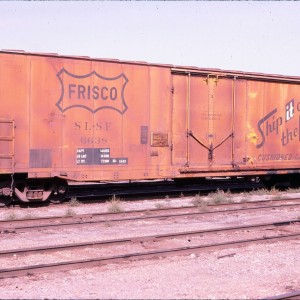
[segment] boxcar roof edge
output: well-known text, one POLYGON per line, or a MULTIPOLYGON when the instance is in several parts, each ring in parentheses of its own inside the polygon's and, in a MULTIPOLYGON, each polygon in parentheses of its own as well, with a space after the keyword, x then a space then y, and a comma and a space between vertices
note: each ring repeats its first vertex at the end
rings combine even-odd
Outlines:
POLYGON ((214 68, 201 68, 194 66, 181 66, 169 64, 153 63, 144 62, 140 61, 129 61, 116 59, 104 58, 92 58, 88 56, 62 55, 55 53, 45 53, 27 52, 23 50, 16 50, 4 49, 0 51, 1 54, 10 54, 28 56, 34 56, 49 57, 67 59, 85 60, 116 63, 125 64, 140 65, 158 67, 169 68, 173 74, 184 75, 201 76, 205 76, 210 75, 214 76, 231 78, 242 79, 259 80, 279 82, 286 83, 291 83, 300 84, 300 76, 294 76, 274 74, 261 73, 255 72, 250 72, 230 70, 226 70, 214 68))

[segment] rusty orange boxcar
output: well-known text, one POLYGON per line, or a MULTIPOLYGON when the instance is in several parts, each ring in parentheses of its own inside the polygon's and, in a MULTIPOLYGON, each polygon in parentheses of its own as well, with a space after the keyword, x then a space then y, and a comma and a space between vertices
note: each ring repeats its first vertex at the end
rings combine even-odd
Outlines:
POLYGON ((156 179, 176 179, 194 177, 226 176, 259 177, 265 180, 284 175, 294 182, 298 181, 300 169, 300 77, 293 77, 199 68, 81 57, 62 56, 54 54, 42 54, 0 50, 0 201, 3 206, 16 197, 25 202, 50 200, 57 201, 64 198, 68 190, 68 181, 110 181, 156 179))

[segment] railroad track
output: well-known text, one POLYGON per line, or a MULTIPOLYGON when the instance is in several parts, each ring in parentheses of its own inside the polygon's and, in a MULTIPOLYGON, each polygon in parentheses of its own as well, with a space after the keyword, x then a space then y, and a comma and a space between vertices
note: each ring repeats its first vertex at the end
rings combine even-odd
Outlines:
POLYGON ((287 293, 279 295, 266 298, 262 299, 265 300, 276 300, 293 299, 300 299, 300 290, 295 290, 297 291, 294 291, 287 293))
MULTIPOLYGON (((133 252, 128 252, 112 256, 105 256, 88 259, 65 261, 61 262, 26 266, 7 269, 0 269, 0 278, 20 276, 25 276, 39 273, 55 271, 65 271, 73 269, 100 266, 105 264, 116 263, 133 260, 150 259, 161 257, 184 255, 197 253, 201 251, 214 250, 218 250, 230 247, 235 248, 251 244, 260 243, 258 244, 279 241, 283 241, 300 238, 300 231, 287 234, 281 234, 238 240, 233 240, 217 243, 211 243, 189 246, 184 246, 164 249, 160 247, 156 250, 133 252)), ((296 220, 287 220, 283 222, 257 224, 204 230, 191 231, 147 236, 140 236, 122 239, 90 242, 86 243, 68 244, 53 246, 29 248, 27 249, 13 249, 0 252, 0 258, 12 256, 16 256, 38 254, 42 253, 46 254, 68 250, 76 250, 89 247, 97 247, 102 249, 105 247, 115 247, 121 245, 129 244, 132 248, 132 245, 140 245, 151 242, 157 247, 157 242, 164 240, 177 239, 182 239, 186 244, 186 239, 189 243, 193 236, 202 236, 205 234, 218 234, 226 232, 239 231, 248 232, 254 229, 277 229, 282 226, 288 226, 291 224, 298 224, 296 220)))
POLYGON ((259 210, 263 210, 291 208, 300 206, 300 199, 288 199, 284 200, 272 200, 256 201, 240 203, 230 203, 215 205, 210 205, 202 209, 197 206, 175 207, 171 208, 151 209, 138 210, 115 213, 106 213, 80 214, 73 216, 61 216, 23 219, 5 220, 0 220, 0 233, 21 232, 25 232, 37 230, 56 229, 61 228, 81 226, 81 225, 117 222, 157 219, 164 219, 178 217, 189 217, 212 214, 223 213, 233 213, 240 212, 244 213, 259 210))

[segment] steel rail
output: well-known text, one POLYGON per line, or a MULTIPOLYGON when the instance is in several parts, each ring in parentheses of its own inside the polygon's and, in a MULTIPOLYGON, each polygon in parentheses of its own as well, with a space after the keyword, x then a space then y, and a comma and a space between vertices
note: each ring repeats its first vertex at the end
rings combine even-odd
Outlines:
MULTIPOLYGON (((122 216, 120 215, 138 214, 168 211, 172 210, 176 211, 181 210, 199 210, 199 206, 195 205, 194 206, 169 207, 154 209, 128 210, 130 211, 114 212, 91 213, 81 214, 77 214, 74 216, 50 216, 35 218, 24 218, 9 220, 0 220, 0 224, 6 224, 28 222, 40 222, 45 220, 49 220, 53 221, 57 220, 64 221, 64 220, 90 218, 97 217, 116 216, 114 215, 122 216)), ((293 204, 285 204, 287 202, 291 202, 295 201, 300 203, 300 198, 287 198, 285 199, 276 199, 262 200, 243 202, 237 202, 214 204, 207 204, 206 208, 213 208, 213 209, 221 207, 226 207, 242 205, 253 205, 253 206, 262 204, 271 203, 275 203, 277 204, 281 202, 284 203, 279 205, 269 206, 272 208, 278 207, 286 205, 297 205, 297 203, 293 204)), ((211 213, 210 212, 201 212, 204 213, 211 213)), ((223 210, 224 212, 229 210, 223 210)), ((259 208, 259 206, 256 207, 259 208)))
POLYGON ((261 300, 275 300, 292 299, 300 299, 300 290, 296 290, 291 292, 290 292, 275 296, 264 298, 261 300))
MULTIPOLYGON (((10 220, 12 221, 4 220, 0 224, 8 224, 11 226, 0 226, 0 233, 19 232, 25 232, 37 230, 44 230, 54 228, 62 228, 70 226, 78 226, 90 224, 98 224, 110 222, 121 222, 141 220, 160 219, 165 219, 175 217, 184 217, 201 215, 222 213, 243 212, 258 210, 282 208, 289 208, 297 206, 300 206, 300 203, 294 203, 292 204, 288 204, 268 206, 258 206, 247 208, 229 209, 221 210, 203 211, 199 211, 199 207, 186 207, 183 209, 193 209, 197 210, 196 212, 180 213, 160 215, 147 215, 128 217, 120 217, 127 214, 126 212, 120 213, 96 214, 86 214, 80 215, 73 217, 49 217, 37 219, 28 219, 10 220), (48 220, 52 223, 47 224, 24 226, 16 227, 11 225, 15 222, 19 223, 23 221, 24 222, 39 222, 43 220, 48 220), (103 217, 108 215, 111 215, 118 218, 105 219, 103 220, 93 220, 94 216, 96 218, 101 216, 103 217), (58 219, 61 223, 53 223, 54 219, 58 219), (70 220, 74 220, 70 222, 65 222, 66 220, 70 220)), ((144 213, 162 211, 161 209, 159 210, 148 210, 132 211, 128 212, 129 215, 135 213, 144 213)), ((176 211, 180 208, 175 208, 176 211)), ((162 210, 169 210, 167 208, 162 210)))
POLYGON ((282 236, 275 236, 253 239, 249 239, 211 244, 201 245, 158 250, 154 251, 132 253, 114 256, 80 260, 76 260, 64 262, 44 264, 16 268, 4 269, 0 269, 0 279, 9 277, 28 276, 39 273, 59 271, 65 271, 82 268, 87 268, 100 266, 113 263, 128 261, 157 258, 162 257, 184 255, 196 253, 203 251, 221 249, 232 247, 240 247, 255 243, 265 243, 295 239, 300 239, 300 233, 291 234, 282 236))
POLYGON ((5 257, 16 255, 29 255, 37 253, 47 253, 59 251, 63 250, 76 249, 90 247, 100 247, 131 243, 162 240, 174 238, 177 238, 195 235, 236 231, 245 230, 261 229, 267 227, 276 227, 299 223, 299 220, 285 220, 287 221, 275 222, 263 223, 247 225, 208 229, 191 231, 187 231, 155 235, 142 236, 108 240, 96 241, 79 243, 75 243, 59 245, 47 246, 43 246, 31 248, 16 249, 6 250, 0 251, 0 258, 5 257))

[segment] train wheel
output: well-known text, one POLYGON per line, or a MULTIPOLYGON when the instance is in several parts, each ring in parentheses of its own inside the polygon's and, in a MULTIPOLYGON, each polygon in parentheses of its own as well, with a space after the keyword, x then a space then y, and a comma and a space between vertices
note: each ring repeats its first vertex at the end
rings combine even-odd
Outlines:
POLYGON ((300 175, 298 174, 294 174, 290 176, 290 186, 293 188, 299 188, 300 186, 300 175))
POLYGON ((50 197, 50 202, 53 203, 57 204, 63 202, 67 196, 68 194, 68 185, 67 181, 59 178, 58 178, 56 179, 55 179, 53 184, 54 184, 53 192, 50 197))
POLYGON ((12 195, 12 191, 10 182, 2 182, 0 185, 0 207, 7 206, 13 201, 12 195))
POLYGON ((0 207, 2 207, 10 205, 13 200, 11 197, 9 197, 1 195, 0 198, 0 207))
POLYGON ((260 178, 266 189, 270 190, 275 187, 275 186, 278 181, 275 179, 278 179, 274 176, 265 176, 260 178))

